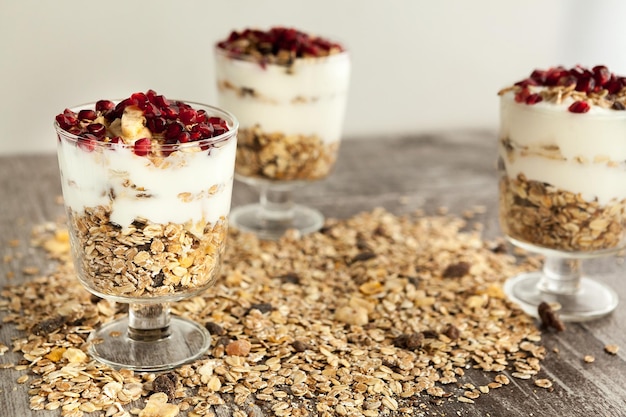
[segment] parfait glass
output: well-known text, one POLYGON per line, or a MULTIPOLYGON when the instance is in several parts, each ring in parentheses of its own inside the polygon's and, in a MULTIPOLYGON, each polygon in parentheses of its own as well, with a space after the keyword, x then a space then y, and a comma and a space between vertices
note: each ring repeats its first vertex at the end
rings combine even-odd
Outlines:
POLYGON ((304 234, 315 232, 323 226, 325 216, 318 210, 295 202, 294 193, 298 188, 326 178, 332 171, 338 154, 346 106, 350 72, 350 59, 347 51, 320 57, 295 58, 287 64, 266 63, 244 56, 233 54, 217 46, 215 50, 218 104, 236 115, 240 123, 235 176, 237 180, 257 189, 260 202, 233 208, 230 218, 231 224, 243 231, 252 232, 262 239, 277 240, 290 228, 304 234))
MULTIPOLYGON (((96 359, 112 367, 146 371, 167 370, 205 355, 212 338, 203 324, 170 314, 171 303, 197 295, 213 285, 217 277, 225 247, 232 190, 238 123, 234 115, 217 108, 197 103, 187 103, 211 116, 221 117, 227 123, 229 130, 215 137, 187 143, 167 144, 154 142, 142 151, 130 144, 86 140, 63 129, 55 122, 58 139, 57 152, 75 269, 80 282, 91 293, 101 298, 128 305, 128 313, 96 328, 89 337, 89 353, 96 359)), ((94 109, 94 103, 72 109, 77 113, 82 109, 94 109)))
POLYGON ((567 110, 573 100, 557 106, 550 103, 528 104, 515 99, 515 90, 501 95, 498 169, 499 175, 499 223, 508 240, 515 246, 543 256, 543 269, 508 278, 504 286, 505 293, 530 315, 538 317, 538 305, 543 302, 550 304, 564 321, 583 321, 599 318, 612 312, 619 302, 616 291, 583 272, 583 260, 609 256, 624 248, 626 235, 626 171, 623 161, 626 156, 626 143, 623 139, 626 123, 626 114, 608 109, 596 109, 587 113, 578 113, 567 110))

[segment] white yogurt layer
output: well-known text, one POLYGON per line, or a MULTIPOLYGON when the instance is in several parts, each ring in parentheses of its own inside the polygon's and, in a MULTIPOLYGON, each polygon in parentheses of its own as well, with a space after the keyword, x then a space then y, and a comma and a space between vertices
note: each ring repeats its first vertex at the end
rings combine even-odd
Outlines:
POLYGON ((513 178, 522 173, 530 180, 545 182, 563 190, 580 194, 588 201, 596 199, 603 205, 613 199, 626 199, 626 112, 607 109, 592 105, 589 112, 582 114, 573 113, 566 110, 573 101, 569 98, 559 105, 548 102, 542 102, 532 105, 515 102, 512 90, 501 96, 500 103, 500 139, 510 141, 513 151, 501 148, 501 154, 505 163, 508 176, 513 178))
POLYGON ((161 224, 173 223, 182 224, 189 222, 198 226, 198 230, 190 230, 200 236, 203 226, 201 222, 217 222, 221 216, 227 216, 230 209, 231 195, 236 147, 236 139, 232 138, 207 151, 191 152, 174 152, 165 159, 167 166, 156 167, 147 157, 136 156, 131 148, 116 146, 109 148, 98 146, 93 152, 87 152, 66 139, 58 140, 58 154, 65 205, 77 213, 83 213, 86 208, 102 206, 111 208, 110 221, 126 229, 135 219, 142 219, 161 224), (217 192, 211 194, 208 190, 217 185, 217 192))
POLYGON ((297 59, 289 70, 286 66, 272 65, 261 66, 259 63, 231 58, 218 48, 216 54, 216 72, 218 84, 218 100, 221 107, 235 114, 242 129, 251 128, 258 124, 263 132, 305 135, 317 135, 324 143, 330 143, 340 140, 346 106, 350 72, 350 62, 348 52, 319 58, 297 59), (242 91, 255 92, 252 94, 241 94, 242 91))

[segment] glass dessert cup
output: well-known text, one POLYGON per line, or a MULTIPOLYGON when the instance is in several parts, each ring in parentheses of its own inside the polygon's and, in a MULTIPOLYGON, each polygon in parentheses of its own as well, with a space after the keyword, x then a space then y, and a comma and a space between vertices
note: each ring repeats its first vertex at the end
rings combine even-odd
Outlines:
MULTIPOLYGON (((170 314, 170 304, 201 293, 213 285, 218 275, 226 240, 234 174, 238 123, 234 116, 217 108, 195 103, 188 103, 226 121, 230 129, 221 135, 192 142, 166 145, 152 142, 150 152, 138 154, 132 144, 86 141, 55 125, 58 138, 57 151, 64 199, 68 218, 71 246, 76 272, 81 284, 94 295, 115 302, 128 304, 128 315, 103 324, 92 332, 88 340, 90 354, 97 360, 113 367, 143 371, 156 371, 170 369, 202 356, 210 346, 211 336, 202 324, 170 314)), ((93 109, 94 105, 90 104, 71 110, 93 109)))
POLYGON ((626 122, 626 114, 576 114, 546 106, 530 105, 514 101, 511 93, 501 96, 501 118, 498 167, 499 179, 499 221, 504 234, 513 245, 545 257, 542 271, 524 273, 508 279, 504 286, 505 294, 528 314, 538 318, 538 305, 543 302, 551 303, 563 321, 584 321, 599 318, 612 312, 618 304, 618 297, 614 290, 583 273, 582 260, 612 255, 626 247, 626 196, 623 181, 626 175, 623 164, 611 161, 626 153, 626 146, 621 138, 621 124, 626 122))
POLYGON ((296 229, 302 235, 320 230, 324 223, 324 215, 316 209, 294 203, 295 189, 326 178, 334 167, 339 147, 346 105, 350 71, 350 60, 347 52, 321 57, 295 59, 290 65, 264 64, 239 56, 234 56, 216 46, 215 53, 219 104, 236 114, 240 124, 235 179, 254 188, 259 192, 259 203, 232 208, 230 223, 242 231, 252 232, 262 239, 274 240, 280 238, 288 229, 296 229))

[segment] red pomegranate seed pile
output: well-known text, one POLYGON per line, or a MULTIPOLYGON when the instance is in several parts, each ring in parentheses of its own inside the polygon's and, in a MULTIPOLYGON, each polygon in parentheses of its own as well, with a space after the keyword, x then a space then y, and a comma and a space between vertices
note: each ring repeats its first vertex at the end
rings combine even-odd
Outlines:
MULTIPOLYGON (((540 93, 533 92, 533 87, 544 87, 548 89, 567 88, 583 94, 587 97, 602 97, 613 104, 611 108, 619 110, 625 107, 622 102, 614 100, 616 95, 624 93, 626 85, 626 77, 617 76, 604 65, 599 65, 590 69, 578 65, 569 69, 562 66, 550 68, 546 70, 536 69, 526 78, 514 84, 517 88, 515 95, 515 102, 533 105, 544 100, 540 93)), ((577 100, 567 108, 571 113, 587 113, 590 109, 590 103, 585 100, 577 100)))
MULTIPOLYGON (((135 106, 142 110, 145 120, 145 125, 151 132, 153 138, 139 138, 133 142, 133 148, 135 153, 140 156, 145 156, 151 153, 153 140, 161 145, 173 145, 199 141, 219 136, 227 132, 229 128, 226 121, 218 117, 209 116, 204 109, 196 110, 190 105, 181 101, 170 101, 162 95, 158 95, 154 90, 149 90, 145 93, 138 92, 117 103, 107 100, 100 100, 95 105, 95 109, 83 109, 77 113, 67 108, 56 116, 56 122, 64 130, 79 137, 78 146, 87 151, 93 150, 97 142, 112 143, 124 143, 123 138, 109 134, 108 127, 114 120, 122 117, 125 108, 129 106, 135 106)), ((168 147, 169 151, 161 148, 161 153, 166 155, 172 152, 174 148, 168 147)))
POLYGON ((322 57, 342 52, 344 48, 339 44, 324 38, 313 36, 293 28, 279 27, 273 27, 268 30, 247 29, 240 31, 232 31, 228 38, 217 43, 218 47, 229 52, 232 57, 249 56, 263 63, 291 64, 295 58, 314 57, 322 57))

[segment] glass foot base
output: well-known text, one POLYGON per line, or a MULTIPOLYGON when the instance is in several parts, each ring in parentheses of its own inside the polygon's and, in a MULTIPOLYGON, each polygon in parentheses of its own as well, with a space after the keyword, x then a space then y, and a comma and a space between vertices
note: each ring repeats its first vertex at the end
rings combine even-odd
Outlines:
POLYGON ((288 229, 297 229, 302 235, 318 231, 324 225, 324 217, 321 212, 312 208, 299 205, 293 206, 292 211, 293 216, 288 220, 281 220, 265 219, 260 216, 263 211, 261 204, 252 204, 234 208, 229 215, 229 224, 244 232, 251 232, 256 234, 259 238, 267 240, 278 240, 288 229))
POLYGON ((519 305, 529 315, 538 317, 538 306, 541 302, 558 303, 561 308, 557 312, 562 321, 578 322, 596 319, 611 313, 616 307, 618 303, 618 296, 610 287, 588 278, 584 278, 580 280, 579 290, 574 294, 556 294, 539 290, 538 285, 543 275, 539 272, 518 275, 505 281, 504 290, 511 300, 519 305))
POLYGON ((170 335, 164 338, 150 341, 139 341, 131 339, 128 335, 128 318, 124 317, 106 324, 94 331, 87 340, 90 344, 89 353, 97 360, 114 368, 131 369, 137 371, 159 371, 172 369, 183 364, 195 360, 207 352, 211 342, 211 337, 208 331, 202 326, 190 320, 178 317, 171 317, 170 324, 170 335))

